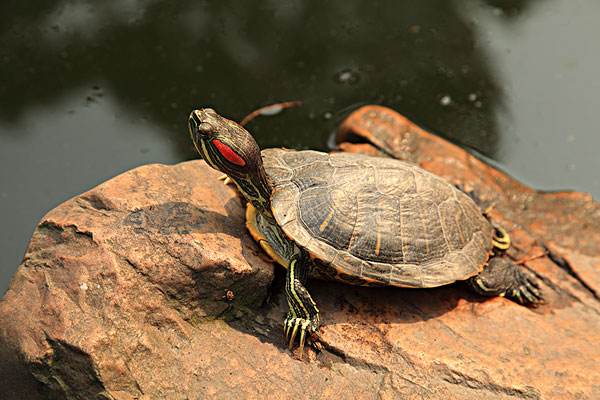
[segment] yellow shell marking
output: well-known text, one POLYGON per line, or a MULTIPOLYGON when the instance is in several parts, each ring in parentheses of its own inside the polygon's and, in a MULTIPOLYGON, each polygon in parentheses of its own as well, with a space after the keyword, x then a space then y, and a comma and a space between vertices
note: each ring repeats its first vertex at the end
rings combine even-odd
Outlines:
POLYGON ((334 212, 334 210, 331 210, 319 227, 320 232, 322 232, 324 231, 331 220, 333 216, 334 212))

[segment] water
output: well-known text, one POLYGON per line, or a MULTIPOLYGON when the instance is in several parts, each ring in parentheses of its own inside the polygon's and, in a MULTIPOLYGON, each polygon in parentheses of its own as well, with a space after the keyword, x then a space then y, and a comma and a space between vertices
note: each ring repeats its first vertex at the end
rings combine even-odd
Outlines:
POLYGON ((597 0, 371 1, 348 0, 337 2, 298 1, 232 2, 123 0, 89 1, 45 1, 31 2, 4 0, 0 5, 0 173, 0 294, 4 291, 22 257, 37 220, 59 203, 125 170, 150 162, 175 163, 196 157, 185 128, 190 109, 205 105, 238 120, 251 110, 277 101, 303 100, 303 107, 253 121, 249 126, 262 146, 326 149, 327 138, 346 113, 362 104, 375 103, 393 107, 428 129, 495 160, 511 174, 537 188, 551 190, 568 188, 590 192, 600 199, 600 159, 595 153, 600 146, 600 137, 594 113, 600 110, 600 23, 600 4, 597 0))

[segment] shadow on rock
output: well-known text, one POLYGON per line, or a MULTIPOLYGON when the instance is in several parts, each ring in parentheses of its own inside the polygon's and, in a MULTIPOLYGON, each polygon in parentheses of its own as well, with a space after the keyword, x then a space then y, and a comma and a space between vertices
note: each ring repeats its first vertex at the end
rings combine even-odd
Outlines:
MULTIPOLYGON (((405 289, 393 287, 368 287, 354 286, 342 283, 312 279, 306 284, 321 312, 321 331, 326 333, 329 329, 355 329, 364 330, 372 327, 392 325, 420 323, 435 319, 455 309, 462 300, 467 304, 463 307, 473 306, 490 300, 470 292, 462 282, 433 289, 405 289)), ((227 321, 234 328, 248 334, 255 336, 264 342, 273 344, 283 351, 287 351, 288 344, 284 340, 282 324, 288 309, 284 288, 286 271, 281 267, 276 266, 273 282, 269 290, 269 296, 266 302, 259 308, 239 310, 233 304, 232 311, 227 321)), ((326 345, 324 350, 329 351, 326 345)))
POLYGON ((124 224, 132 226, 135 232, 149 231, 156 232, 165 235, 175 234, 208 233, 224 233, 230 236, 241 238, 246 233, 240 230, 239 217, 239 199, 232 198, 224 206, 228 214, 226 215, 205 208, 201 208, 186 202, 169 202, 151 206, 131 212, 124 220, 124 224))

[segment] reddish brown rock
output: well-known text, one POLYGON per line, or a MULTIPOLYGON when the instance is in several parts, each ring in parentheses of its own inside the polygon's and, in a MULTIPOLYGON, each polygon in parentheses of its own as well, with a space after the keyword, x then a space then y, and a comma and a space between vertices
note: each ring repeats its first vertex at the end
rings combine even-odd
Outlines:
POLYGON ((343 125, 339 140, 353 136, 367 138, 371 144, 342 144, 344 150, 382 153, 408 159, 476 193, 484 202, 494 202, 493 217, 507 226, 515 243, 514 259, 548 250, 549 255, 526 263, 543 281, 548 303, 533 311, 501 298, 483 300, 460 285, 426 290, 352 287, 336 283, 310 282, 310 288, 322 312, 322 353, 308 352, 303 362, 285 349, 280 325, 286 310, 281 279, 244 230, 242 203, 233 189, 217 181, 218 175, 198 160, 171 167, 155 165, 135 169, 61 205, 43 218, 34 234, 26 256, 0 306, 0 391, 2 398, 145 399, 252 398, 458 398, 473 399, 600 398, 600 300, 599 207, 589 196, 575 193, 539 194, 484 164, 461 149, 423 131, 388 109, 370 108, 358 110, 343 125))
MULTIPOLYGON (((24 260, 0 306, 0 331, 5 373, 11 373, 11 366, 26 360, 29 373, 0 380, 1 393, 9 393, 22 381, 35 379, 44 392, 53 392, 60 398, 138 398, 146 392, 154 399, 163 394, 186 392, 179 386, 193 377, 197 362, 224 355, 213 350, 223 346, 200 337, 198 327, 223 324, 215 320, 231 312, 233 303, 241 309, 261 307, 273 278, 273 268, 243 230, 242 204, 231 188, 219 183, 217 173, 198 161, 171 167, 157 165, 142 167, 122 175, 63 204, 45 216, 36 229, 24 260), (227 300, 228 291, 235 295, 235 300, 227 300)), ((23 398, 15 392, 13 398, 23 398)))

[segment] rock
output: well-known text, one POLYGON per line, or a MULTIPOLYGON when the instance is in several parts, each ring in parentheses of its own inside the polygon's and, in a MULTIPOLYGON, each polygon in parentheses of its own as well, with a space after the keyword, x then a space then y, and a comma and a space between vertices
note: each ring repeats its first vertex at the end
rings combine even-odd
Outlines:
MULTIPOLYGON (((267 297, 273 277, 273 266, 244 232, 243 207, 234 190, 217 181, 219 174, 199 160, 171 167, 156 165, 142 167, 124 174, 63 204, 45 216, 36 229, 24 260, 0 306, 0 338, 3 363, 2 375, 9 374, 11 379, 0 379, 1 393, 13 393, 13 398, 24 398, 18 388, 21 382, 37 381, 37 387, 60 398, 140 398, 147 393, 152 398, 181 394, 181 385, 194 377, 198 361, 225 356, 213 350, 221 347, 198 332, 221 337, 221 318, 227 318, 234 305, 241 310, 260 307, 267 297), (234 294, 234 299, 227 300, 228 291, 234 294)), ((184 390, 200 390, 191 384, 184 390)))
POLYGON ((476 399, 599 398, 600 286, 600 206, 587 195, 575 193, 537 193, 473 157, 463 150, 428 133, 388 109, 375 107, 359 109, 343 123, 338 140, 364 138, 368 143, 341 143, 343 150, 385 154, 411 160, 476 194, 485 203, 495 203, 491 215, 509 229, 515 245, 511 254, 515 259, 528 257, 524 265, 543 279, 547 304, 537 309, 526 309, 502 298, 482 299, 459 285, 426 290, 354 287, 330 282, 311 281, 308 285, 322 312, 322 352, 308 351, 303 360, 285 348, 281 325, 286 309, 282 284, 282 271, 270 263, 244 230, 243 205, 233 189, 218 182, 218 175, 200 160, 173 166, 145 166, 123 174, 67 202, 46 215, 36 229, 26 255, 0 307, 0 391, 5 399, 100 399, 295 398, 455 398, 476 399), (533 258, 546 250, 547 256, 533 258))

